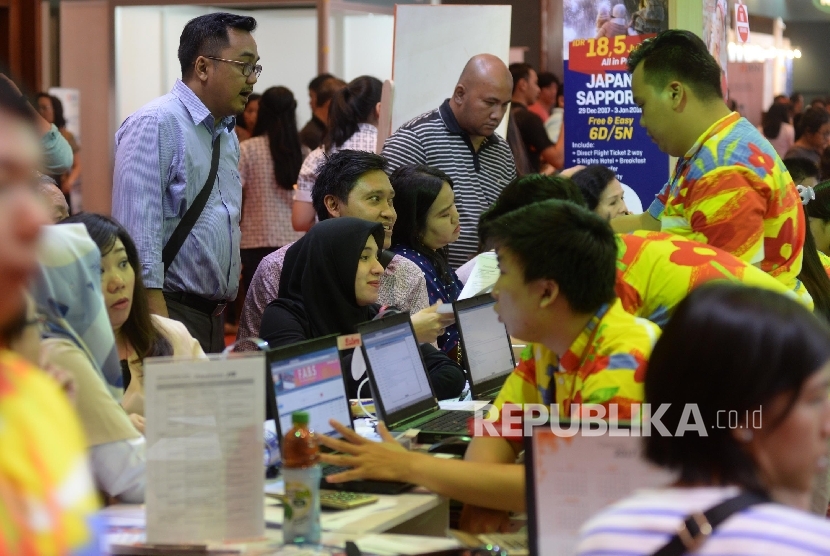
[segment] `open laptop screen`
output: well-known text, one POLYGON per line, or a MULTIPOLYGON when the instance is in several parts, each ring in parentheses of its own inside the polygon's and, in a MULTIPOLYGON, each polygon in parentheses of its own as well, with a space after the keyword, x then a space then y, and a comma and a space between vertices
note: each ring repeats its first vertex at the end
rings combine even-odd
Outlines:
POLYGON ((463 339, 464 353, 468 360, 468 366, 473 383, 480 383, 498 375, 512 372, 513 368, 512 348, 503 323, 499 322, 497 314, 494 309, 495 299, 493 302, 458 310, 459 325, 463 339))
MULTIPOLYGON (((579 540, 579 531, 582 525, 605 507, 628 496, 638 489, 662 487, 672 483, 675 479, 674 474, 647 463, 642 456, 642 438, 637 436, 610 436, 607 432, 601 436, 586 436, 579 432, 579 423, 574 423, 576 434, 569 438, 556 435, 548 424, 533 427, 532 437, 525 439, 525 457, 529 545, 531 554, 539 556, 555 556, 574 553, 579 540)), ((572 423, 560 424, 566 431, 572 423)))
POLYGON ((408 321, 376 331, 363 333, 362 338, 366 355, 369 361, 378 390, 375 394, 379 396, 387 415, 394 413, 403 408, 433 397, 432 391, 422 361, 418 345, 408 321))
POLYGON ((332 436, 341 436, 329 425, 329 419, 335 419, 344 424, 350 424, 349 405, 342 375, 339 355, 336 345, 290 358, 271 362, 271 370, 276 398, 276 406, 281 430, 283 434, 292 428, 291 416, 294 411, 305 411, 309 413, 311 425, 315 432, 332 436))

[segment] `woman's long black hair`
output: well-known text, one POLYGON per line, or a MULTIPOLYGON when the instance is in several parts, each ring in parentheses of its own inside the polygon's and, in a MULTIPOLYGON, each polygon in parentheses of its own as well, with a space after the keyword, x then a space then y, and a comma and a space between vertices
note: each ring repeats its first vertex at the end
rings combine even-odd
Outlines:
POLYGON ((296 122, 296 101, 292 92, 283 86, 268 88, 260 98, 257 119, 252 136, 267 135, 274 168, 274 174, 277 185, 284 190, 292 190, 297 181, 302 162, 302 154, 296 122))

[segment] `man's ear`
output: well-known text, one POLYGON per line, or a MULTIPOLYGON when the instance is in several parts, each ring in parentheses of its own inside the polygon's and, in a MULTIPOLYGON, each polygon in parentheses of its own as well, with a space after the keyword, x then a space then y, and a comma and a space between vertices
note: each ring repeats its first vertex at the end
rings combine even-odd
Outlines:
POLYGON ((202 56, 198 56, 196 60, 194 67, 194 76, 203 82, 207 80, 208 76, 208 59, 202 56))
POLYGON ((323 202, 332 218, 336 218, 341 216, 341 202, 336 196, 332 195, 326 195, 323 202))
POLYGON ((685 99, 686 90, 684 85, 678 81, 672 81, 667 86, 667 94, 669 95, 672 109, 678 109, 685 99))
POLYGON ((460 83, 458 83, 455 88, 453 94, 453 101, 457 104, 462 104, 465 96, 466 96, 466 89, 464 85, 460 83))
POLYGON ((541 292, 539 303, 539 308, 547 308, 555 301, 558 296, 559 289, 558 285, 555 281, 547 279, 548 280, 539 280, 539 288, 541 292))

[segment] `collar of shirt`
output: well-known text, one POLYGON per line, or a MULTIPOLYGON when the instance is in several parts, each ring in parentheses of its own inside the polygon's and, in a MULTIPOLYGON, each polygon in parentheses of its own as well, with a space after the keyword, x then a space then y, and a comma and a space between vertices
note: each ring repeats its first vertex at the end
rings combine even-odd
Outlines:
POLYGON ((589 353, 599 331, 599 325, 609 310, 610 304, 603 304, 590 320, 571 345, 568 350, 559 360, 559 368, 560 372, 575 372, 584 364, 586 357, 589 353))
MULTIPOLYGON (((468 143, 472 144, 469 134, 461 128, 449 104, 450 99, 446 99, 439 108, 439 115, 450 134, 459 135, 468 143)), ((478 150, 479 153, 490 144, 498 143, 499 139, 498 135, 494 132, 491 136, 485 137, 478 150)))
MULTIPOLYGON (((214 123, 214 118, 206 106, 190 88, 179 79, 177 79, 171 92, 175 96, 179 99, 188 111, 193 121, 194 125, 204 124, 211 133, 215 132, 214 123)), ((236 120, 234 116, 228 116, 220 121, 220 127, 227 129, 228 132, 232 131, 236 120)))
POLYGON ((682 159, 689 160, 694 157, 703 145, 707 141, 726 127, 739 120, 741 117, 738 112, 733 112, 728 115, 720 119, 713 124, 702 134, 691 148, 687 152, 682 159))

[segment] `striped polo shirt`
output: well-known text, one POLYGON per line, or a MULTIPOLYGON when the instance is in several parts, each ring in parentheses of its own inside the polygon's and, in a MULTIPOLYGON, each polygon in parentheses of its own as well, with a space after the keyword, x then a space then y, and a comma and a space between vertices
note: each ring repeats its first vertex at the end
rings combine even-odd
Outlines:
POLYGON ((461 230, 458 240, 449 246, 449 263, 455 268, 460 267, 478 252, 478 240, 477 229, 479 216, 494 203, 505 186, 516 177, 516 168, 508 143, 495 133, 483 140, 477 152, 473 147, 469 134, 461 128, 452 111, 447 98, 439 108, 419 116, 403 125, 386 140, 381 154, 389 161, 389 173, 404 165, 425 164, 443 171, 453 180, 456 205, 459 213, 461 230))
MULTIPOLYGON (((694 488, 669 488, 638 491, 628 498, 614 504, 595 516, 582 527, 577 552, 578 556, 646 556, 652 554, 669 541, 683 521, 693 512, 702 512, 739 493, 738 487, 698 487, 694 488)), ((766 555, 787 556, 814 556, 830 554, 830 521, 780 504, 768 503, 752 506, 731 516, 717 527, 712 534, 694 554, 702 556, 727 555, 756 556, 766 555)))

